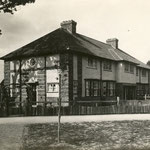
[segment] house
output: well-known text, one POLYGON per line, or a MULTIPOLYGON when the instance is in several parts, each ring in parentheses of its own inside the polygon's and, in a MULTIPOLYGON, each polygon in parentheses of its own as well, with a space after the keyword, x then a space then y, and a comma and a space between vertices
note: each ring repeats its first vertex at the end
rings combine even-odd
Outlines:
POLYGON ((150 94, 150 67, 126 53, 118 47, 118 38, 109 39, 104 43, 80 34, 76 32, 76 27, 77 23, 72 20, 67 21, 63 21, 60 28, 16 50, 1 58, 4 62, 4 83, 8 90, 10 95, 14 100, 18 106, 23 108, 25 103, 30 99, 34 105, 41 105, 48 104, 52 106, 56 106, 58 97, 61 95, 62 106, 68 106, 77 101, 103 101, 116 100, 117 96, 121 100, 127 100, 144 99, 144 96, 150 94))

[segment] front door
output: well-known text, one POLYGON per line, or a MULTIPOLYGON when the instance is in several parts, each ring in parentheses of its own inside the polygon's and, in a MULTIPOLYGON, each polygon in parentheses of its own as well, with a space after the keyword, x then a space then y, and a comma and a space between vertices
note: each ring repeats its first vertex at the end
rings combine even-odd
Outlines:
POLYGON ((135 89, 136 91, 135 86, 125 86, 124 89, 124 99, 127 100, 134 100, 135 98, 135 89))

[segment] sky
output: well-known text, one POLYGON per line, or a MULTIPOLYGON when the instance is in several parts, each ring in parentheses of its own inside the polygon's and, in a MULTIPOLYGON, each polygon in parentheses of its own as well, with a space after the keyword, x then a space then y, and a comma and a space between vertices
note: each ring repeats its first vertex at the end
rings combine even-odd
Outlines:
MULTIPOLYGON (((115 38, 119 39, 119 48, 136 58, 145 63, 150 59, 150 0, 111 0, 48 0, 36 0, 35 3, 24 6, 18 6, 18 11, 13 14, 15 15, 0 13, 0 28, 3 34, 0 37, 0 57, 5 55, 9 53, 50 32, 60 27, 60 22, 68 20, 73 20, 77 22, 77 32, 81 34, 85 35, 103 42, 110 38, 115 38)), ((0 61, 0 82, 3 78, 3 61, 0 61)))

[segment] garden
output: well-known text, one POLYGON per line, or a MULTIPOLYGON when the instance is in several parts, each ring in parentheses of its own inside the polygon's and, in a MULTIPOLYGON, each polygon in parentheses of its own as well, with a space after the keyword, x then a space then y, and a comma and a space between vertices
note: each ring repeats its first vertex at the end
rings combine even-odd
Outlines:
POLYGON ((139 120, 135 121, 113 121, 91 122, 74 122, 68 123, 70 122, 61 123, 60 138, 60 143, 57 142, 57 122, 45 123, 31 123, 25 124, 21 123, 7 124, 0 124, 0 149, 5 150, 150 150, 150 121, 146 120, 143 121, 139 120))

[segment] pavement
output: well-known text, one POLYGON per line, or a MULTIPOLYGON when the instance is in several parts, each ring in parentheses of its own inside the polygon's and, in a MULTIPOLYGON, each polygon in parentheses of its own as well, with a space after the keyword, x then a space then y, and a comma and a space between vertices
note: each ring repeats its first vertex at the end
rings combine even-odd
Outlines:
MULTIPOLYGON (((150 120, 150 114, 118 114, 116 115, 89 115, 71 116, 62 116, 61 119, 61 123, 70 122, 68 123, 79 122, 93 122, 110 121, 115 121, 132 120, 150 120)), ((0 118, 0 124, 28 124, 45 123, 49 123, 58 122, 58 117, 56 116, 34 116, 30 117, 14 117, 0 118)))

